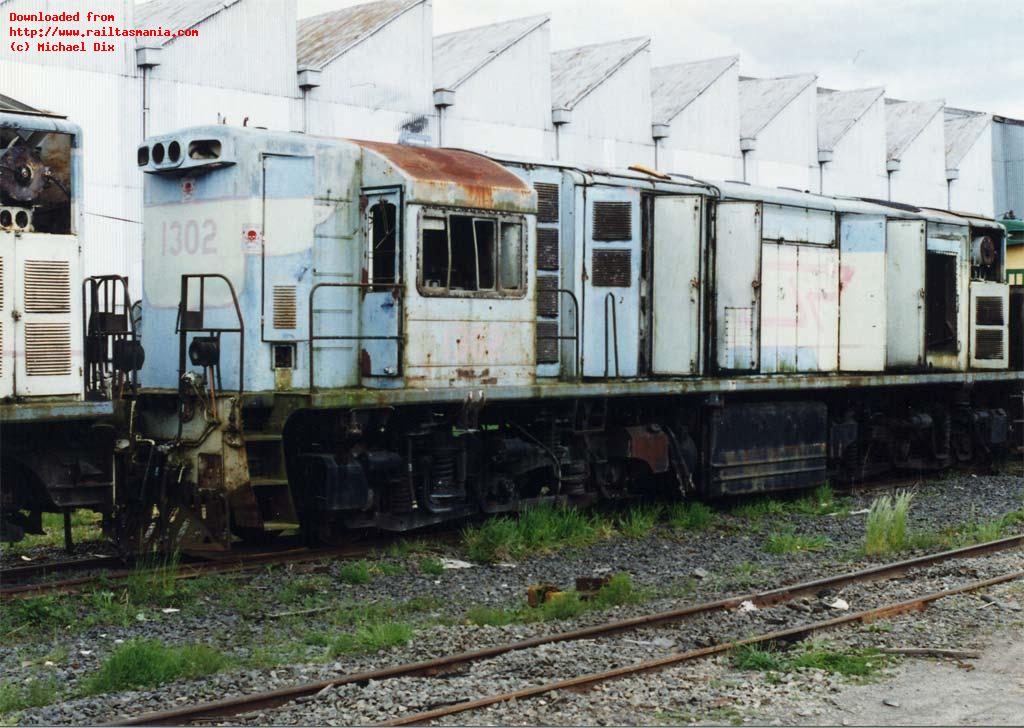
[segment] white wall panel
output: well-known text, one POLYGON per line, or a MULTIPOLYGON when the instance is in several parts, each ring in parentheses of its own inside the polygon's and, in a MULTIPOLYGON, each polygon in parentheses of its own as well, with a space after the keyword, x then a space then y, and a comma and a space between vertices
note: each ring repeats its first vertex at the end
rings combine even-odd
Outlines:
POLYGON ((659 142, 659 167, 666 171, 723 179, 738 179, 742 173, 739 135, 738 67, 734 65, 728 70, 671 121, 669 136, 659 142))
POLYGON ((891 175, 891 200, 904 203, 945 209, 947 201, 947 187, 945 171, 945 141, 944 120, 941 113, 935 116, 921 132, 917 138, 908 145, 902 155, 900 169, 891 175))
POLYGON ((880 97, 854 124, 838 142, 834 148, 832 161, 821 165, 821 190, 822 194, 859 196, 886 199, 887 192, 885 111, 884 98, 880 97))
POLYGON ((753 184, 791 187, 801 190, 817 189, 817 84, 811 84, 804 90, 758 133, 756 150, 748 154, 747 181, 753 184), (815 177, 812 187, 812 169, 815 177))
POLYGON ((959 177, 949 183, 949 209, 991 217, 995 215, 994 200, 992 152, 992 124, 990 123, 961 161, 958 169, 959 177))

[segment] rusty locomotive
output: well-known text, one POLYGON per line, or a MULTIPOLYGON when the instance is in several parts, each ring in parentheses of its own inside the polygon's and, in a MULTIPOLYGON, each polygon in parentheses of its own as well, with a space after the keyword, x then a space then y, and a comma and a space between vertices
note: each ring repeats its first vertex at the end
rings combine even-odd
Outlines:
MULTIPOLYGON (((542 501, 579 505, 656 493, 674 497, 711 497, 813 487, 831 479, 857 481, 894 469, 937 470, 961 462, 990 459, 1021 446, 1020 408, 1024 363, 1010 360, 1011 341, 1024 338, 1005 280, 1005 230, 992 219, 909 206, 707 181, 640 168, 615 172, 497 159, 461 151, 212 126, 152 137, 137 152, 145 179, 145 236, 140 328, 145 355, 119 303, 84 314, 96 342, 85 350, 86 369, 99 361, 112 400, 108 526, 120 543, 135 549, 158 544, 217 549, 299 528, 309 541, 328 541, 354 529, 406 530, 475 514, 514 511, 542 501)), ((25 473, 52 492, 54 486, 28 465, 25 473)))

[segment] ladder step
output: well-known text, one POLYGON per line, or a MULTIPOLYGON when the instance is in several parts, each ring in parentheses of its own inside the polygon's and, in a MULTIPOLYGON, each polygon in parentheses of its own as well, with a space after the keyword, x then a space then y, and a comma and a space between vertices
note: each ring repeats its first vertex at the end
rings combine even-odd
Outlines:
POLYGON ((244 436, 246 442, 280 442, 284 439, 280 433, 264 433, 257 432, 253 433, 246 433, 244 436))
POLYGON ((250 480, 251 486, 256 488, 271 487, 279 487, 288 485, 288 480, 285 478, 255 477, 250 480))

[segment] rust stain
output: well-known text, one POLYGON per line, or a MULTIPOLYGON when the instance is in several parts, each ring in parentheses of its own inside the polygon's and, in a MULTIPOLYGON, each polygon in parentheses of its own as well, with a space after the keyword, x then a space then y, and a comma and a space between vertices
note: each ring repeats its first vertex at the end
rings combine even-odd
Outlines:
POLYGON ((367 377, 371 376, 372 366, 371 357, 369 353, 366 349, 360 349, 360 358, 359 356, 361 375, 367 377))

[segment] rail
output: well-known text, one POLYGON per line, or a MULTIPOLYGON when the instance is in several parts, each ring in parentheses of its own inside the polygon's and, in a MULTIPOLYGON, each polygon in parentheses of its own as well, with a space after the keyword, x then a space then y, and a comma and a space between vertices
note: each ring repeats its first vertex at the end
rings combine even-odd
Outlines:
MULTIPOLYGON (((217 341, 218 347, 221 333, 237 333, 239 338, 238 399, 241 405, 244 388, 244 322, 234 287, 230 280, 222 274, 212 273, 181 274, 181 293, 174 332, 179 335, 179 367, 178 378, 179 386, 186 372, 186 346, 189 333, 211 333, 217 341), (206 279, 219 279, 225 283, 230 294, 238 324, 236 328, 205 326, 206 279), (189 292, 190 284, 193 279, 199 280, 199 310, 188 310, 189 292)), ((218 389, 222 389, 222 378, 219 363, 215 368, 218 389)))
POLYGON ((314 324, 314 298, 316 291, 322 288, 356 288, 361 290, 368 289, 382 289, 396 291, 400 293, 402 289, 402 283, 385 284, 381 283, 345 283, 323 282, 311 287, 308 299, 308 311, 309 333, 308 341, 309 355, 309 392, 315 391, 315 368, 314 361, 315 355, 314 342, 327 340, 344 341, 385 340, 392 340, 396 341, 397 353, 396 360, 401 363, 401 344, 403 336, 403 318, 400 313, 397 317, 397 334, 377 336, 371 335, 316 335, 314 324))
POLYGON ((537 335, 537 341, 548 341, 553 340, 557 341, 572 340, 574 344, 573 378, 578 381, 582 375, 582 364, 580 360, 579 321, 579 307, 578 300, 575 295, 571 290, 562 288, 557 288, 554 293, 568 295, 573 305, 573 317, 574 327, 572 335, 537 335))
POLYGON ((604 378, 607 379, 609 375, 609 335, 609 302, 610 304, 612 332, 614 339, 614 349, 615 377, 620 377, 617 331, 617 308, 613 292, 609 291, 606 295, 604 301, 604 309, 605 319, 604 323, 605 343, 605 363, 604 378))

